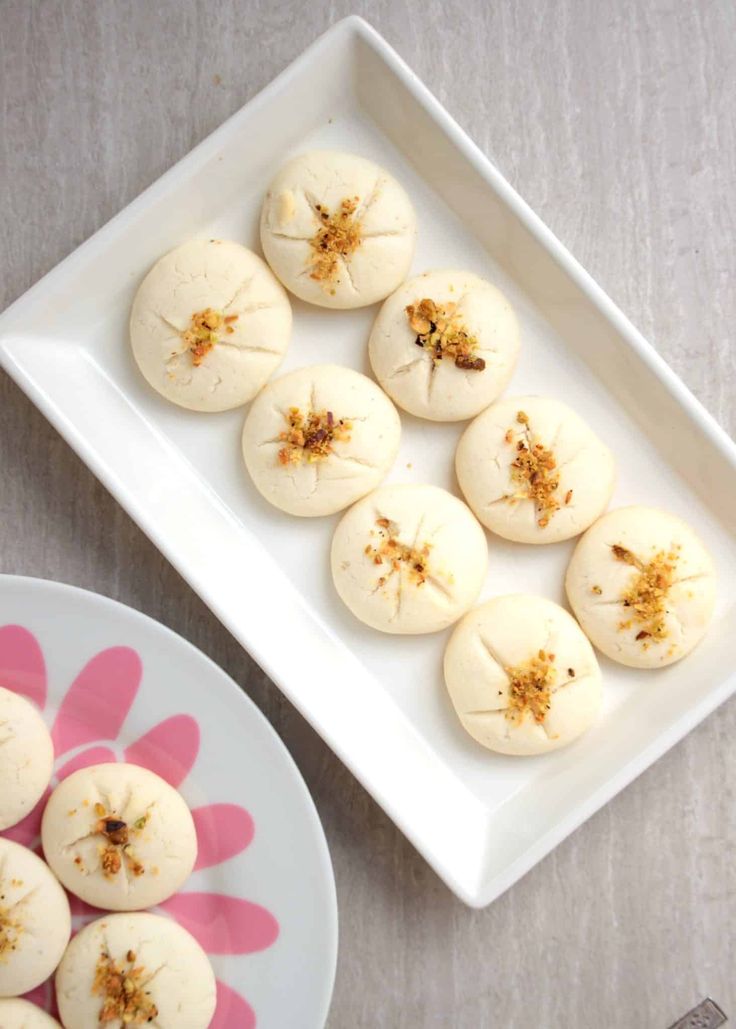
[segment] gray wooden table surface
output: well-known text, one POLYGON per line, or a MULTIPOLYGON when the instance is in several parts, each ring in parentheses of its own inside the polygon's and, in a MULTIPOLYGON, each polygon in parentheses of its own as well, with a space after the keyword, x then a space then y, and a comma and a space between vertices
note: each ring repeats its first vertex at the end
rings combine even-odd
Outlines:
MULTIPOLYGON (((732 435, 736 427, 736 294, 736 73, 736 6, 732 0, 413 0, 409 3, 281 0, 154 0, 0 0, 1 307, 15 298, 261 88, 331 22, 357 9, 384 34, 732 435)), ((456 1029, 663 1029, 708 994, 736 1019, 736 701, 728 703, 487 910, 472 912, 454 898, 313 731, 283 698, 12 383, 0 375, 0 566, 2 570, 63 580, 114 597, 158 619, 194 642, 232 675, 263 709, 295 757, 318 805, 334 860, 341 917, 341 950, 330 1026, 334 1029, 444 1027, 456 1029)))

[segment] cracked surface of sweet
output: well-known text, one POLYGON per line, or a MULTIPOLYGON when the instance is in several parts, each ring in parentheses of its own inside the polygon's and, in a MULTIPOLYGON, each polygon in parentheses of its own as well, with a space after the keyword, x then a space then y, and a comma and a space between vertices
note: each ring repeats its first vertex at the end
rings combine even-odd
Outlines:
MULTIPOLYGON (((33 851, 16 842, 0 836, 0 997, 21 997, 44 981, 56 968, 69 941, 71 926, 69 903, 60 885, 43 860, 33 851)), ((0 1014, 0 1027, 7 1024, 0 1014)))
POLYGON ((238 243, 218 240, 191 240, 160 258, 142 282, 131 309, 130 332, 134 358, 149 384, 168 399, 189 409, 210 411, 225 410, 248 401, 259 390, 279 362, 288 343, 292 316, 285 292, 261 259, 238 243))
POLYGON ((444 661, 445 682, 456 711, 466 731, 489 750, 520 756, 539 754, 567 745, 592 725, 601 704, 601 675, 592 648, 578 624, 562 607, 538 595, 513 594, 494 598, 477 607, 459 623, 448 641, 444 661))
POLYGON ((434 632, 454 622, 476 599, 487 568, 487 544, 482 530, 465 505, 452 495, 437 487, 417 484, 393 484, 376 490, 350 509, 335 530, 331 551, 331 563, 334 582, 341 599, 359 619, 372 627, 389 633, 406 634, 434 632))

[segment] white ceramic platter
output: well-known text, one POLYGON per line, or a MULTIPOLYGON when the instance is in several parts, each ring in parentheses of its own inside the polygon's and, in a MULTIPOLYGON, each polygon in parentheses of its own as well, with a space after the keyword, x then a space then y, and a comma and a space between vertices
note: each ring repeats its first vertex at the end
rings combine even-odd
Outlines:
MULTIPOLYGON (((337 916, 334 880, 325 838, 311 798, 288 752, 259 710, 216 665, 180 637, 139 613, 103 597, 57 583, 0 575, 0 685, 26 695, 39 707, 52 732, 56 757, 53 784, 80 766, 125 760, 151 768, 178 788, 193 811, 200 849, 194 872, 181 891, 156 910, 177 920, 196 936, 210 957, 218 980, 218 1004, 210 1029, 323 1029, 334 981, 337 946, 337 916)), ((45 796, 32 814, 3 834, 28 846, 36 846, 45 796)), ((71 897, 76 929, 101 913, 71 897)), ((30 995, 35 1002, 53 1012, 53 992, 49 981, 30 995)))
MULTIPOLYGON (((7 311, 0 321, 0 357, 4 366, 195 589, 336 751, 458 895, 471 905, 487 904, 730 694, 736 684, 728 647, 736 627, 736 452, 731 442, 650 347, 496 171, 386 43, 365 22, 351 17, 335 26, 273 83, 7 311), (277 512, 259 498, 242 469, 239 442, 243 411, 204 416, 178 410, 151 393, 133 366, 127 339, 127 315, 136 286, 157 256, 189 237, 230 237, 256 247, 258 210, 269 178, 289 154, 325 145, 359 152, 386 166, 407 186, 418 211, 419 233, 414 272, 433 267, 466 267, 499 284, 515 304, 522 325, 522 357, 509 393, 546 393, 571 402, 618 454, 621 479, 612 505, 639 502, 665 506, 690 520, 710 546, 722 575, 717 616, 707 642, 687 661, 655 674, 640 674, 605 663, 606 709, 596 729, 569 749, 530 761, 489 755, 464 734, 450 708, 440 674, 445 635, 398 639, 362 628, 340 604, 329 581, 328 548, 336 519, 297 520, 277 512)), ((284 369, 333 360, 367 372, 366 341, 375 310, 328 312, 295 302, 295 332, 284 369)), ((491 538, 490 571, 484 595, 533 590, 562 601, 562 577, 572 544, 522 548, 491 538)), ((403 417, 403 444, 392 480, 429 481, 455 490, 452 455, 462 426, 441 426, 403 417)))

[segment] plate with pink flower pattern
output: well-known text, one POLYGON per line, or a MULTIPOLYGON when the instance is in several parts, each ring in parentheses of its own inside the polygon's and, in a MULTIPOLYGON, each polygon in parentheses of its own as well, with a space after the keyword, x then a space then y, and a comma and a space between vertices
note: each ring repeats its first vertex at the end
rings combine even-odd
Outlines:
MULTIPOLYGON (((154 910, 178 921, 197 938, 211 958, 218 982, 218 1004, 210 1029, 320 1029, 325 1025, 334 979, 337 949, 337 913, 334 879, 325 838, 312 800, 291 757, 263 715, 227 675, 185 640, 142 614, 106 598, 72 587, 47 581, 0 575, 0 684, 29 698, 42 710, 56 747, 53 785, 78 768, 102 762, 127 761, 150 768, 179 789, 192 810, 200 848, 194 872, 180 892, 154 910)), ((25 820, 1 835, 37 849, 44 798, 25 820)), ((75 929, 100 915, 98 911, 71 897, 75 929)), ((51 980, 29 997, 51 1013, 56 1009, 51 980)))

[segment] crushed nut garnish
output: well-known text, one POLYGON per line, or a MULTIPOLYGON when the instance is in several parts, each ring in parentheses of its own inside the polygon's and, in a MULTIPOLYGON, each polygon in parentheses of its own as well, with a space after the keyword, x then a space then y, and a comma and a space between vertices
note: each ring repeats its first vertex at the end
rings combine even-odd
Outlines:
MULTIPOLYGON (((389 576, 403 567, 408 570, 409 580, 419 587, 426 581, 428 575, 427 560, 431 549, 429 543, 415 548, 401 542, 396 538, 398 527, 388 519, 380 518, 375 522, 379 528, 378 536, 380 540, 375 546, 369 545, 365 552, 372 557, 374 564, 378 566, 386 564, 390 567, 389 576)), ((381 586, 385 585, 387 576, 382 575, 376 585, 381 586)))
POLYGON ((551 698, 551 690, 556 678, 556 670, 552 663, 554 656, 541 649, 532 658, 520 665, 504 667, 509 680, 509 704, 506 710, 506 717, 520 725, 528 711, 537 723, 543 722, 550 708, 551 698))
POLYGON ((192 356, 192 362, 195 367, 199 367, 206 356, 213 348, 219 340, 218 331, 224 324, 226 332, 230 334, 234 331, 232 323, 238 320, 239 315, 231 315, 225 316, 212 308, 207 308, 192 314, 189 328, 180 333, 192 356))
POLYGON ((136 954, 132 951, 128 951, 125 962, 113 960, 108 953, 103 952, 98 960, 91 994, 103 996, 103 1005, 99 1012, 98 1023, 102 1025, 109 1022, 120 1022, 124 1025, 143 1025, 151 1022, 158 1016, 158 1009, 145 986, 147 982, 146 969, 142 966, 135 966, 136 954))
POLYGON ((104 875, 109 878, 117 874, 120 870, 122 864, 122 860, 118 849, 113 845, 109 845, 101 849, 101 865, 104 875))
POLYGON ((20 922, 12 917, 11 910, 0 906, 0 962, 6 960, 11 952, 16 950, 18 942, 23 930, 20 922))
POLYGON ((575 676, 575 670, 572 668, 567 668, 567 673, 570 678, 574 678, 575 676))
POLYGON ((440 305, 425 297, 417 303, 406 307, 406 311, 411 329, 416 333, 415 343, 429 352, 435 365, 445 357, 452 358, 456 367, 464 370, 481 371, 486 367, 485 359, 473 356, 479 344, 477 338, 469 334, 456 317, 457 304, 451 303, 440 305))
POLYGON ((355 220, 354 215, 359 203, 358 196, 342 200, 337 212, 331 215, 325 207, 319 204, 315 205, 321 223, 319 229, 309 242, 313 252, 310 262, 311 271, 310 278, 326 284, 335 280, 340 264, 340 259, 348 259, 361 244, 361 223, 355 220))
POLYGON ((286 445, 278 451, 278 460, 281 465, 298 464, 304 459, 309 463, 323 459, 333 452, 333 442, 349 442, 352 424, 349 420, 335 418, 332 411, 309 412, 306 416, 296 407, 291 407, 286 418, 289 429, 279 434, 279 438, 286 445))
POLYGON ((126 823, 120 819, 107 817, 99 820, 96 827, 96 832, 105 836, 109 839, 112 844, 123 845, 127 843, 129 836, 128 827, 126 823))
MULTIPOLYGON (((150 817, 149 811, 138 818, 130 825, 113 813, 106 811, 105 806, 99 802, 94 805, 93 810, 98 819, 91 828, 91 835, 100 835, 107 841, 98 848, 102 873, 110 879, 119 873, 124 859, 130 872, 137 876, 144 874, 144 869, 134 854, 131 843, 131 835, 144 829, 150 817)), ((83 871, 83 861, 78 855, 74 860, 78 867, 83 871)))
POLYGON ((598 595, 602 595, 602 588, 598 585, 592 585, 591 590, 594 594, 598 595))
POLYGON ((674 582, 677 554, 674 549, 668 552, 660 551, 648 562, 638 558, 633 552, 618 544, 614 544, 611 549, 615 559, 629 565, 636 570, 620 598, 622 604, 630 613, 630 617, 619 624, 619 631, 637 626, 636 640, 643 642, 644 649, 648 648, 650 639, 658 641, 664 640, 668 635, 666 619, 667 611, 667 594, 674 582))
POLYGON ((573 495, 573 490, 569 489, 566 494, 565 497, 565 505, 569 505, 572 499, 573 495))
POLYGON ((540 442, 533 442, 529 430, 529 417, 522 411, 518 411, 516 422, 526 427, 526 439, 517 441, 515 459, 511 463, 511 480, 520 490, 506 498, 511 502, 521 499, 533 499, 538 515, 537 523, 540 527, 545 528, 554 514, 560 508, 560 504, 554 494, 558 490, 560 481, 555 455, 540 442))

